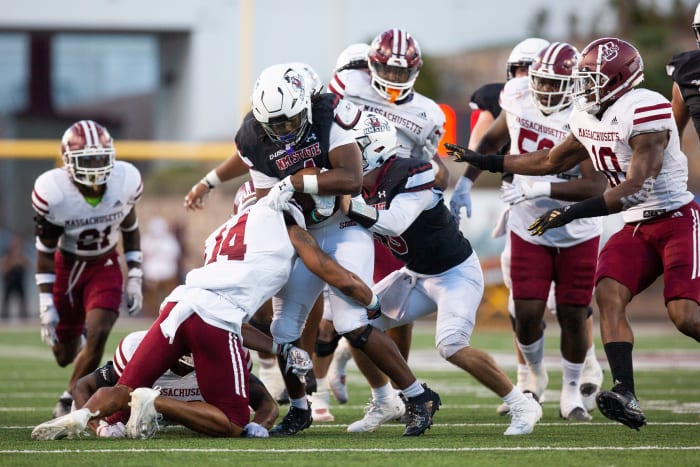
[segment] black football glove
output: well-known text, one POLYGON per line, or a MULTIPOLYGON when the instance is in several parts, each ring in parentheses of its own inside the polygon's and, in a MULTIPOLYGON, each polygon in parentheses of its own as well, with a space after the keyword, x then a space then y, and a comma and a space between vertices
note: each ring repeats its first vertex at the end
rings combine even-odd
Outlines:
POLYGON ((503 172, 503 166, 504 156, 500 155, 484 155, 464 147, 450 143, 444 143, 444 146, 447 151, 448 155, 453 156, 455 162, 465 162, 481 170, 487 170, 493 172, 503 172))
POLYGON ((548 229, 560 227, 574 220, 571 216, 567 215, 567 211, 570 206, 566 206, 563 208, 559 208, 550 210, 535 220, 528 228, 531 235, 536 236, 542 236, 548 229))

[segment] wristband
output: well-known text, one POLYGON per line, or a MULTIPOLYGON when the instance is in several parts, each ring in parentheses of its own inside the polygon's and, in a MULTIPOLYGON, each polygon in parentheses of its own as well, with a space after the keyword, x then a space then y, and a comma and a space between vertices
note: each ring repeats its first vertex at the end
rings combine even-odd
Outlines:
POLYGON ((347 217, 357 222, 365 228, 369 228, 377 222, 378 218, 378 212, 376 208, 368 205, 362 201, 352 199, 350 203, 350 208, 347 217))
POLYGON ((607 216, 609 212, 602 194, 601 196, 586 199, 586 200, 567 206, 562 209, 562 216, 569 222, 576 219, 582 218, 586 218, 603 216, 607 216))
POLYGON ((38 285, 47 284, 53 284, 55 281, 55 274, 53 273, 39 273, 35 274, 35 280, 38 287, 38 285))
POLYGON ((133 262, 142 263, 143 261, 143 256, 142 251, 138 250, 130 250, 132 251, 127 251, 124 256, 126 262, 133 262))
POLYGON ((215 169, 213 169, 205 175, 201 181, 201 183, 205 184, 209 190, 214 188, 222 183, 222 181, 217 174, 215 169))
POLYGON ((303 193, 312 194, 318 194, 318 180, 317 175, 302 175, 303 183, 303 193))
POLYGON ((379 309, 380 303, 379 297, 375 294, 373 294, 373 296, 370 302, 366 307, 367 309, 371 311, 375 311, 379 309))
POLYGON ((314 223, 319 223, 328 218, 328 216, 324 216, 319 213, 315 208, 311 213, 311 217, 314 223))

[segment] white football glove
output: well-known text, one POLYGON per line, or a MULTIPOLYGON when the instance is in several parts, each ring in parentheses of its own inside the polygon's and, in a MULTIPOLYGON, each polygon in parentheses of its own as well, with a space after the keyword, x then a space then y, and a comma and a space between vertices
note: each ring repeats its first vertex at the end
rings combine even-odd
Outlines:
POLYGON ((315 203, 315 210, 321 215, 325 217, 329 217, 333 214, 335 207, 336 195, 320 195, 310 194, 315 203))
POLYGON ((296 375, 301 382, 305 384, 305 378, 307 374, 312 368, 313 366, 311 358, 306 351, 290 343, 278 345, 278 355, 282 356, 286 361, 285 374, 291 369, 292 373, 296 375))
POLYGON ((143 301, 142 283, 143 271, 139 268, 130 268, 127 277, 126 292, 128 311, 130 316, 138 315, 142 311, 143 301))
POLYGON ((41 340, 50 346, 53 346, 59 342, 56 335, 56 327, 59 321, 59 317, 53 301, 53 297, 51 293, 40 293, 39 296, 40 321, 41 325, 41 340))
POLYGON ((288 209, 288 202, 292 197, 294 193, 294 188, 291 180, 291 176, 287 176, 271 188, 267 195, 269 201, 268 203, 271 208, 280 211, 288 209))
POLYGON ((442 126, 436 126, 430 133, 424 142, 422 148, 422 152, 423 158, 427 161, 431 161, 437 152, 439 143, 442 138, 444 134, 444 130, 442 126))
POLYGON ((551 182, 536 181, 535 182, 515 183, 511 183, 503 182, 501 189, 501 198, 503 202, 514 205, 527 200, 545 196, 550 196, 551 192, 551 182))
POLYGON ((463 206, 466 211, 467 218, 471 218, 471 197, 470 193, 473 181, 467 177, 461 176, 456 184, 450 200, 450 210, 459 225, 461 217, 460 211, 463 206))
POLYGON ((126 430, 125 426, 122 422, 118 422, 115 424, 110 425, 104 420, 100 420, 98 427, 96 431, 97 436, 101 438, 122 438, 126 437, 126 430))
POLYGON ((264 427, 254 422, 250 422, 244 427, 243 432, 243 436, 247 438, 268 438, 269 434, 268 430, 264 427))

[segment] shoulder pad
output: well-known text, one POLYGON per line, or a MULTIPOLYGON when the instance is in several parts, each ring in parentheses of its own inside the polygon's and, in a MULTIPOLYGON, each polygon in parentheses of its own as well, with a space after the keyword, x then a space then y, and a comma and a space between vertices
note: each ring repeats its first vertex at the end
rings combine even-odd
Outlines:
POLYGON ((341 98, 334 109, 334 121, 346 130, 352 129, 356 125, 360 118, 361 114, 360 110, 356 105, 349 101, 341 98))
POLYGON ((61 202, 63 198, 63 193, 56 181, 56 177, 64 175, 64 169, 59 168, 48 171, 39 176, 35 182, 32 194, 32 204, 36 212, 43 216, 50 212, 51 208, 61 202))
POLYGON ((142 178, 140 172, 133 164, 122 161, 115 161, 115 167, 118 165, 123 167, 124 178, 123 179, 125 193, 128 195, 130 202, 134 203, 138 201, 141 197, 143 190, 142 178))

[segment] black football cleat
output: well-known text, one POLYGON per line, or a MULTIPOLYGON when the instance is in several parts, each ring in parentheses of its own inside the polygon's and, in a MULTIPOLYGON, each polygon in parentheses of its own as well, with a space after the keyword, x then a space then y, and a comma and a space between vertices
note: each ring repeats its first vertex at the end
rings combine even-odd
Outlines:
POLYGON ((274 426, 269 432, 270 436, 291 436, 311 426, 313 420, 311 406, 309 403, 309 410, 304 410, 291 406, 289 411, 280 423, 274 426))
POLYGON ((602 391, 597 395, 596 400, 597 405, 601 413, 608 418, 619 422, 633 429, 639 431, 641 427, 647 424, 646 418, 634 394, 630 391, 616 384, 611 391, 602 391))
POLYGON ((406 411, 407 421, 405 430, 403 436, 419 436, 432 426, 433 416, 440 406, 441 402, 439 395, 423 384, 424 392, 418 396, 406 399, 406 411))

